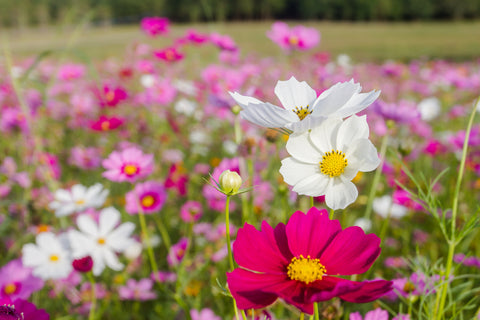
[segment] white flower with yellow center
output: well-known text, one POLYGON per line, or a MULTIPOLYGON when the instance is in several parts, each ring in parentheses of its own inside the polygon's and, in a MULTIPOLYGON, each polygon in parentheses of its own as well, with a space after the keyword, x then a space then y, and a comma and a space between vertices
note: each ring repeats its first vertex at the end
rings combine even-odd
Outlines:
POLYGON ((69 252, 67 249, 67 243, 64 237, 60 236, 57 236, 50 232, 43 232, 36 236, 36 244, 25 244, 22 249, 22 262, 24 266, 33 268, 32 274, 44 280, 51 279, 62 279, 67 277, 72 270, 72 260, 69 252))
POLYGON ((359 171, 366 172, 374 170, 379 165, 380 161, 375 147, 368 138, 369 134, 369 128, 365 116, 359 117, 354 115, 344 121, 340 119, 330 119, 309 131, 290 135, 286 148, 291 156, 283 160, 280 171, 286 183, 293 186, 293 190, 299 194, 311 196, 318 196, 325 195, 326 205, 332 209, 343 209, 355 201, 358 195, 357 189, 351 181, 359 171))
POLYGON ((133 223, 127 222, 120 225, 120 214, 114 207, 109 207, 101 210, 98 223, 88 215, 80 215, 77 220, 77 225, 80 231, 72 230, 68 233, 73 256, 75 258, 80 258, 90 255, 93 260, 93 274, 98 275, 103 271, 106 266, 116 271, 123 270, 123 264, 119 262, 116 253, 125 251, 134 241, 130 236, 135 227, 133 223))
POLYGON ((278 81, 274 91, 284 108, 268 103, 263 102, 255 98, 241 95, 236 92, 230 94, 235 101, 239 104, 242 109, 240 115, 245 119, 260 126, 272 128, 284 128, 293 132, 303 132, 318 125, 328 118, 345 118, 358 112, 366 108, 377 99, 380 93, 379 91, 371 91, 367 93, 360 93, 362 87, 353 81, 337 83, 322 93, 317 97, 315 90, 310 87, 305 81, 300 82, 293 77, 286 81, 278 81))
POLYGON ((70 215, 75 212, 81 212, 89 208, 98 208, 103 205, 109 193, 100 183, 98 183, 88 188, 79 184, 72 186, 71 190, 60 189, 55 192, 54 197, 55 199, 49 205, 50 209, 55 210, 55 214, 57 217, 70 215))

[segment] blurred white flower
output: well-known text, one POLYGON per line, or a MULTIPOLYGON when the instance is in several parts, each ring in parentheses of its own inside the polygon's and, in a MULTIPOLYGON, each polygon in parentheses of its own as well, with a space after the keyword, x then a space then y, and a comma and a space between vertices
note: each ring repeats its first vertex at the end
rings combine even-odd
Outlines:
POLYGON ((373 201, 373 211, 384 218, 390 215, 390 217, 396 218, 400 218, 406 215, 408 211, 407 207, 394 203, 393 204, 392 196, 388 195, 383 196, 375 198, 373 201))
POLYGON ((150 74, 145 74, 140 77, 140 82, 143 87, 147 88, 151 88, 155 84, 156 80, 155 76, 154 76, 150 74))
POLYGON ((441 110, 441 105, 439 100, 435 97, 431 97, 423 100, 419 103, 417 107, 420 112, 421 116, 421 119, 425 121, 430 121, 437 117, 440 114, 441 110))
POLYGON ((293 192, 314 197, 324 195, 327 206, 332 209, 343 209, 355 201, 358 195, 357 189, 351 181, 359 171, 366 172, 374 170, 380 163, 376 148, 368 138, 369 132, 366 116, 359 117, 354 115, 344 121, 337 119, 331 119, 304 133, 291 135, 285 147, 291 156, 283 160, 280 171, 286 183, 293 186, 293 192))
POLYGON ((193 115, 196 110, 197 106, 197 104, 193 101, 183 98, 176 102, 174 107, 177 112, 189 116, 193 115))
POLYGON ((109 193, 100 183, 98 183, 88 188, 79 184, 73 186, 70 190, 60 189, 55 192, 54 199, 49 205, 50 209, 55 210, 55 214, 57 217, 70 215, 75 212, 81 212, 89 208, 98 208, 103 205, 109 193))
POLYGON ((94 262, 92 271, 94 275, 99 275, 107 265, 111 269, 118 271, 123 269, 123 264, 119 262, 116 253, 123 252, 131 245, 133 240, 130 236, 136 226, 132 222, 127 222, 120 225, 120 214, 114 207, 109 207, 101 210, 98 223, 88 215, 80 215, 77 220, 77 225, 80 231, 72 230, 68 233, 73 257, 78 258, 84 257, 90 255, 94 262))
POLYGON ((56 236, 50 232, 43 232, 36 236, 36 244, 25 244, 22 249, 22 262, 24 266, 33 268, 32 274, 44 280, 51 279, 59 279, 66 278, 73 269, 71 256, 67 247, 67 243, 62 236, 56 236))
POLYGON ((354 226, 357 226, 361 228, 366 232, 367 232, 372 229, 372 224, 371 220, 364 218, 359 218, 354 222, 354 226))

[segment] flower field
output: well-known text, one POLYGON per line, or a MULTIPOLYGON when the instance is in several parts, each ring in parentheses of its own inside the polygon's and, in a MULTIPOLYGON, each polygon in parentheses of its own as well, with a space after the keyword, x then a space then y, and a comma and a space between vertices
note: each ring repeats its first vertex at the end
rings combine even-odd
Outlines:
POLYGON ((0 320, 92 319, 188 319, 197 320, 242 319, 344 319, 355 320, 480 319, 480 253, 479 216, 480 172, 480 126, 474 117, 480 109, 480 61, 415 60, 354 63, 348 55, 335 55, 322 49, 324 38, 318 28, 275 22, 262 38, 275 54, 260 57, 256 51, 243 49, 230 34, 192 29, 176 32, 167 18, 143 18, 134 45, 125 46, 124 59, 83 59, 81 55, 39 56, 23 60, 6 52, 0 63, 0 304, 0 320), (199 58, 209 52, 208 60, 199 58))

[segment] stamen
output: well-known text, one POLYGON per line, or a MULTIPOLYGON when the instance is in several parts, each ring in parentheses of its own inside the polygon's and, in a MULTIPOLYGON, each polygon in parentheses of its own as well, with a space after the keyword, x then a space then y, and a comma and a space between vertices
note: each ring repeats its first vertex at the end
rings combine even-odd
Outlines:
POLYGON ((318 280, 322 280, 322 276, 326 274, 326 268, 321 264, 319 259, 311 259, 310 254, 305 259, 302 254, 298 258, 296 257, 293 258, 287 268, 287 274, 291 280, 301 281, 308 285, 308 284, 318 280))
POLYGON ((137 173, 138 173, 139 169, 136 165, 130 164, 124 166, 123 171, 126 175, 131 176, 132 176, 137 173))
POLYGON ((102 237, 100 238, 98 238, 97 241, 98 244, 103 245, 106 243, 106 239, 102 237))
POLYGON ((301 121, 302 120, 308 115, 312 113, 308 108, 309 108, 308 104, 305 108, 303 107, 295 107, 293 110, 294 114, 295 112, 301 121))
POLYGON ((345 157, 345 153, 337 150, 333 150, 330 152, 326 152, 322 159, 320 163, 320 168, 322 173, 331 177, 337 177, 341 175, 344 171, 348 164, 348 160, 345 157))
POLYGON ((141 205, 146 208, 152 207, 155 202, 155 198, 154 197, 150 195, 145 195, 141 200, 141 205))
POLYGON ((50 255, 49 259, 51 262, 55 262, 59 261, 59 256, 54 254, 50 255))

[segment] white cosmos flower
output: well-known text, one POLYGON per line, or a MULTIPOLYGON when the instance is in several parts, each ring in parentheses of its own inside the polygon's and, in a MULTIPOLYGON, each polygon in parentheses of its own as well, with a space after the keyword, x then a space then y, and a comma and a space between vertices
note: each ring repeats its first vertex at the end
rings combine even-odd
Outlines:
POLYGON ((290 135, 286 148, 291 156, 283 160, 280 171, 286 183, 293 186, 293 191, 303 195, 314 196, 325 195, 326 205, 332 209, 343 209, 355 201, 358 195, 357 189, 351 181, 359 171, 365 172, 374 170, 379 165, 380 161, 375 147, 368 138, 369 134, 369 128, 365 116, 360 117, 353 115, 344 121, 340 119, 330 119, 309 131, 290 135))
POLYGON ((384 218, 386 218, 389 216, 395 218, 401 218, 408 213, 408 209, 402 205, 394 203, 391 195, 383 195, 385 196, 375 198, 373 201, 373 211, 378 214, 384 218))
POLYGON ((93 260, 93 274, 98 275, 103 271, 106 266, 114 270, 118 271, 123 269, 123 264, 119 262, 116 253, 125 251, 131 245, 133 240, 130 236, 135 227, 133 223, 127 222, 117 226, 120 221, 120 214, 114 207, 109 207, 101 210, 98 224, 88 215, 80 215, 77 220, 77 225, 80 231, 72 230, 68 233, 73 256, 75 258, 81 258, 90 255, 93 260))
POLYGON ((429 121, 433 120, 435 118, 440 115, 441 111, 441 104, 438 98, 434 97, 430 97, 423 100, 419 103, 417 107, 420 112, 422 120, 429 121))
POLYGON ((337 83, 322 93, 317 97, 316 93, 305 81, 299 82, 292 76, 288 81, 278 81, 274 91, 284 108, 268 103, 263 102, 255 98, 238 94, 229 92, 232 97, 243 109, 240 114, 243 118, 251 122, 264 127, 275 128, 285 128, 294 132, 303 132, 316 126, 322 122, 327 118, 344 118, 354 114, 366 108, 378 98, 380 91, 373 91, 366 93, 360 93, 362 88, 358 83, 354 83, 353 79, 348 82, 337 83))
POLYGON ((70 215, 75 212, 81 212, 89 208, 97 208, 103 205, 109 193, 100 183, 98 183, 88 188, 79 184, 73 186, 70 190, 60 189, 55 192, 54 197, 55 199, 49 205, 50 208, 54 210, 57 217, 70 215))
POLYGON ((50 232, 43 232, 36 236, 36 244, 25 244, 22 249, 22 262, 24 266, 33 268, 33 275, 45 280, 50 279, 59 279, 66 278, 72 270, 72 261, 69 250, 67 248, 67 243, 62 236, 56 236, 50 232))

